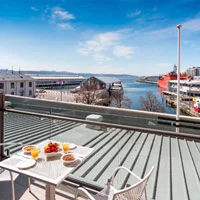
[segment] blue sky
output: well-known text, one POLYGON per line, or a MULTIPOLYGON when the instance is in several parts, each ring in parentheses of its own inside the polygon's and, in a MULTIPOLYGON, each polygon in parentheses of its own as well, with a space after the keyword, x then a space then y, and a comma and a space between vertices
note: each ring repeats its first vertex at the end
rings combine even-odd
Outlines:
POLYGON ((165 73, 171 70, 173 66, 177 61, 177 32, 176 25, 180 23, 184 26, 181 30, 181 70, 183 71, 189 67, 194 66, 200 66, 200 0, 156 0, 91 0, 0 0, 1 4, 0 11, 0 68, 10 68, 25 70, 51 70, 77 72, 129 74, 136 75, 157 75, 165 73))

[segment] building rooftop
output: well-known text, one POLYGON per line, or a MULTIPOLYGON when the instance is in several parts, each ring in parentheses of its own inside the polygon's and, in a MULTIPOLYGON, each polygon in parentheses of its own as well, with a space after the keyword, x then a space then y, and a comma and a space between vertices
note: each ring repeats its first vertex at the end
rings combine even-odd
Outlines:
POLYGON ((84 79, 82 80, 86 79, 82 76, 32 76, 33 79, 40 80, 59 80, 57 79, 62 80, 71 79, 69 80, 74 79, 84 79))
POLYGON ((95 76, 93 77, 99 80, 104 83, 109 84, 113 83, 122 82, 120 80, 115 77, 103 76, 95 76))
POLYGON ((22 74, 0 74, 0 81, 30 81, 28 80, 33 81, 34 79, 29 76, 22 74))

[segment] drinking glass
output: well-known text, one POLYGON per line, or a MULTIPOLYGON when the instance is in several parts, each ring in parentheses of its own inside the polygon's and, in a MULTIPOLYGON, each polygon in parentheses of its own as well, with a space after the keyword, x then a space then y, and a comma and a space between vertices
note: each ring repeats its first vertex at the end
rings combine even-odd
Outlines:
POLYGON ((69 150, 70 145, 68 144, 63 144, 62 147, 64 152, 68 152, 69 150))
POLYGON ((36 161, 39 156, 40 150, 38 149, 35 149, 31 150, 31 152, 32 158, 36 159, 36 161))

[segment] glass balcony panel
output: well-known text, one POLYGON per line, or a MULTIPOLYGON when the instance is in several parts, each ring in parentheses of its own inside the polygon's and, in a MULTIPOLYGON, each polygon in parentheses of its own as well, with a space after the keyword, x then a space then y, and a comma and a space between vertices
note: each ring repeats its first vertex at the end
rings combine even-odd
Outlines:
MULTIPOLYGON (((81 104, 69 103, 50 101, 40 100, 36 99, 22 98, 10 96, 6 96, 7 100, 11 102, 14 109, 27 111, 32 112, 48 114, 77 119, 85 120, 88 115, 93 114, 101 115, 103 118, 103 122, 111 124, 123 125, 128 126, 151 129, 169 131, 176 131, 176 115, 158 113, 144 112, 134 110, 130 110, 111 108, 107 107, 93 106, 81 104)), ((181 116, 179 124, 180 128, 180 132, 186 133, 199 134, 199 122, 193 123, 193 120, 189 120, 185 119, 183 121, 181 116)), ((185 118, 185 116, 182 117, 185 118)))

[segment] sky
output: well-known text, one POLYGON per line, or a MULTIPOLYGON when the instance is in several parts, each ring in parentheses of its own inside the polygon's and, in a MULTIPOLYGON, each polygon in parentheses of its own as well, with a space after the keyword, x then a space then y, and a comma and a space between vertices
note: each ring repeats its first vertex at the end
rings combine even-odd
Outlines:
POLYGON ((177 63, 177 24, 182 24, 181 33, 181 72, 192 66, 200 66, 200 0, 138 0, 0 0, 0 68, 2 69, 27 70, 49 70, 90 73, 101 73, 126 74, 142 76, 165 74, 173 69, 173 65, 177 63))

